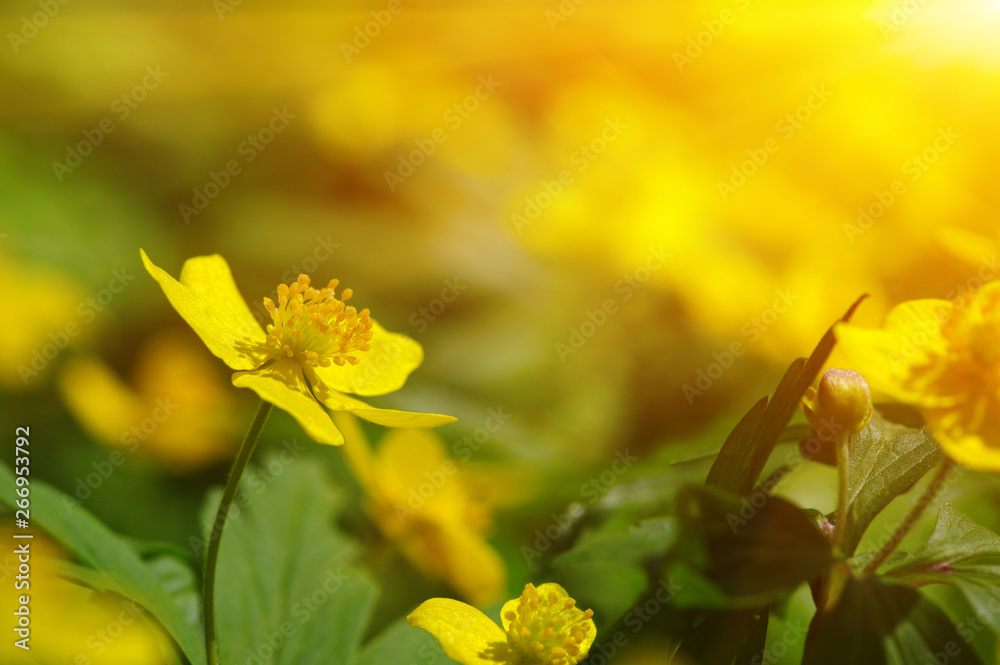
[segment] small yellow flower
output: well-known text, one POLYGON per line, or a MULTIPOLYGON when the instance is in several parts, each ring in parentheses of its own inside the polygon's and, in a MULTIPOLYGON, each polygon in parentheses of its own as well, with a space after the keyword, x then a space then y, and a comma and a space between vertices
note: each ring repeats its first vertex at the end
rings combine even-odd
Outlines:
POLYGON ((151 262, 145 252, 140 250, 146 270, 160 285, 171 304, 199 336, 211 352, 235 370, 233 385, 254 390, 263 400, 289 412, 315 441, 340 446, 344 440, 322 405, 334 411, 350 411, 367 420, 390 427, 433 427, 455 421, 453 417, 376 408, 344 394, 379 395, 400 389, 409 374, 423 361, 421 345, 406 336, 385 331, 368 313, 343 304, 352 294, 344 288, 339 299, 334 294, 336 279, 322 289, 311 287, 309 278, 302 274, 294 284, 278 286, 278 304, 264 298, 273 322, 262 330, 238 291, 226 261, 219 255, 195 257, 185 262, 178 281, 151 262))
POLYGON ((838 324, 835 330, 839 344, 873 386, 900 401, 920 406, 930 429, 946 453, 954 460, 971 468, 1000 471, 1000 282, 991 282, 978 291, 973 298, 960 305, 944 300, 926 299, 902 303, 889 312, 881 330, 864 329, 848 324, 838 324))
POLYGON ((436 598, 424 602, 407 617, 409 625, 427 630, 436 637, 449 657, 465 665, 491 665, 497 663, 512 665, 574 665, 586 657, 597 633, 592 610, 583 611, 575 606, 575 602, 560 585, 553 583, 542 584, 539 588, 528 582, 519 598, 506 602, 501 611, 503 630, 480 611, 464 603, 452 599, 436 598))
POLYGON ((393 430, 383 438, 374 456, 357 421, 348 414, 335 414, 335 422, 346 438, 344 452, 348 465, 367 495, 367 510, 372 520, 387 539, 399 544, 401 550, 414 565, 426 575, 446 581, 470 602, 480 605, 496 600, 506 585, 506 571, 502 559, 483 537, 482 532, 489 524, 489 516, 484 507, 470 497, 464 485, 462 472, 448 456, 441 440, 431 432, 408 429, 393 430))

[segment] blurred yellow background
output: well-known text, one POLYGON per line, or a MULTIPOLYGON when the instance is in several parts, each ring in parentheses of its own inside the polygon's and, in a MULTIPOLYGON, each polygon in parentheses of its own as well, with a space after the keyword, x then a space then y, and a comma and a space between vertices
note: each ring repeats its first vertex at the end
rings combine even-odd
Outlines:
MULTIPOLYGON (((251 403, 181 322, 138 261, 141 246, 172 275, 190 255, 221 253, 252 306, 303 271, 322 283, 336 276, 387 329, 410 334, 424 346, 426 360, 404 390, 375 403, 456 415, 461 422, 442 434, 452 442, 484 429, 493 408, 510 416, 483 446, 483 459, 532 460, 534 471, 589 466, 619 448, 645 453, 706 431, 723 431, 863 293, 871 294, 855 320, 873 326, 895 302, 918 297, 961 299, 997 275, 1000 144, 1000 2, 980 0, 841 1, 804 4, 787 0, 467 2, 424 0, 353 2, 217 0, 143 3, 38 0, 5 3, 0 20, 0 280, 10 314, 0 330, 4 424, 47 417, 67 434, 37 473, 71 494, 101 493, 79 470, 107 457, 104 441, 141 471, 89 506, 115 527, 132 528, 145 501, 168 512, 193 509, 200 497, 183 478, 204 468, 216 481, 251 417, 251 403), (160 429, 156 398, 174 399, 183 416, 160 429), (142 478, 162 473, 166 479, 149 487, 142 478), (115 497, 140 496, 130 509, 115 497)), ((515 474, 513 487, 534 484, 515 474)))

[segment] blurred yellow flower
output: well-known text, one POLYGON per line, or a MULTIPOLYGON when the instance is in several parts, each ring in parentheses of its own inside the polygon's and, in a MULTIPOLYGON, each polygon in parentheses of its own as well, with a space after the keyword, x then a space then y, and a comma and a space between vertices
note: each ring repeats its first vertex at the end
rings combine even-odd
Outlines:
POLYGON ((140 352, 134 370, 134 380, 131 386, 118 377, 103 361, 94 357, 80 357, 68 361, 57 380, 64 401, 77 419, 94 437, 111 446, 157 458, 173 470, 187 472, 230 457, 236 448, 238 430, 243 427, 236 400, 220 379, 209 357, 195 339, 176 331, 167 331, 152 338, 140 352))
POLYGON ((184 262, 179 282, 150 261, 144 250, 139 250, 146 269, 160 285, 171 304, 205 343, 209 350, 234 370, 233 385, 254 390, 264 400, 290 413, 316 442, 340 446, 344 440, 322 405, 334 411, 350 411, 367 420, 391 427, 432 427, 455 421, 453 417, 376 408, 344 394, 379 395, 400 389, 409 374, 422 362, 422 347, 411 338, 386 331, 368 315, 344 304, 352 292, 345 288, 339 300, 334 296, 335 279, 324 289, 311 288, 309 278, 303 274, 292 285, 279 285, 277 306, 267 297, 264 302, 273 321, 264 332, 240 295, 226 261, 219 255, 195 257, 184 262))
POLYGON ((575 606, 575 602, 560 585, 553 583, 542 584, 539 588, 528 582, 520 597, 506 602, 501 611, 502 630, 479 610, 454 599, 436 598, 423 602, 406 619, 411 626, 425 629, 436 637, 449 657, 465 665, 486 665, 497 662, 512 665, 574 665, 586 657, 597 633, 592 610, 583 611, 575 606))
POLYGON ((489 517, 484 507, 471 499, 463 483, 463 475, 455 463, 448 458, 442 440, 430 432, 408 429, 390 431, 381 441, 377 455, 372 453, 357 420, 346 414, 336 414, 335 419, 346 440, 344 451, 348 464, 368 498, 367 510, 375 523, 387 538, 398 543, 409 560, 426 575, 447 581, 464 597, 479 605, 495 600, 506 586, 506 572, 502 559, 483 537, 482 532, 489 523, 489 517))
POLYGON ((86 299, 86 292, 71 279, 49 266, 26 264, 0 256, 0 288, 11 311, 17 313, 16 322, 0 327, 0 346, 5 350, 0 356, 0 386, 8 390, 22 390, 41 384, 36 379, 46 374, 50 365, 67 347, 86 335, 87 324, 94 320, 94 310, 86 299))
POLYGON ((64 580, 60 574, 59 563, 66 556, 50 539, 38 533, 30 540, 12 541, 10 530, 0 532, 5 543, 30 543, 30 574, 18 576, 19 557, 14 547, 6 548, 0 563, 0 612, 5 618, 4 639, 0 645, 0 661, 6 665, 36 665, 40 663, 66 663, 76 665, 162 665, 173 647, 146 610, 132 601, 108 594, 100 594, 64 580), (31 623, 26 650, 14 644, 24 638, 16 632, 19 617, 14 613, 27 606, 31 623), (27 605, 21 603, 23 595, 28 597, 27 605))
POLYGON ((978 291, 971 299, 959 305, 946 300, 926 299, 901 303, 889 313, 881 330, 859 328, 850 324, 838 324, 836 334, 839 344, 873 386, 901 401, 919 405, 932 432, 946 453, 957 462, 976 469, 1000 470, 1000 282, 991 282, 978 291))

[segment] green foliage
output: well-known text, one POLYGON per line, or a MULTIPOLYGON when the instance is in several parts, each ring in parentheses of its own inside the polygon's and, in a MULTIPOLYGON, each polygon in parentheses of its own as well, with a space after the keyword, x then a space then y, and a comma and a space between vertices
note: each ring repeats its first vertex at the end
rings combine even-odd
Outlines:
MULTIPOLYGON (((356 553, 351 541, 333 529, 333 522, 341 507, 331 486, 325 481, 321 469, 304 459, 288 466, 263 492, 253 496, 231 515, 221 542, 216 598, 218 635, 222 662, 246 662, 254 656, 273 665, 304 665, 349 662, 359 645, 378 590, 362 571, 349 565, 356 553)), ((217 499, 207 502, 210 509, 217 505, 217 499)))
POLYGON ((683 489, 679 498, 678 511, 687 541, 700 547, 693 558, 700 560, 704 574, 728 596, 734 605, 755 607, 822 574, 834 560, 831 543, 804 511, 786 500, 770 495, 759 508, 746 501, 712 488, 690 486, 683 489))
POLYGON ((676 520, 672 518, 661 518, 644 520, 624 531, 598 535, 590 538, 583 538, 572 549, 557 556, 553 561, 553 565, 563 565, 602 561, 618 561, 628 563, 642 563, 650 559, 662 556, 674 545, 678 536, 676 520))
POLYGON ((915 589, 903 585, 888 583, 871 576, 858 577, 845 573, 844 585, 839 599, 829 611, 820 613, 811 625, 807 639, 803 665, 840 665, 847 663, 862 665, 906 665, 943 662, 953 665, 978 665, 981 661, 944 612, 915 589))
MULTIPOLYGON (((784 375, 774 393, 768 398, 762 398, 742 419, 724 444, 709 473, 706 484, 743 496, 748 495, 753 489, 778 439, 799 407, 799 403, 806 390, 816 379, 835 345, 832 325, 807 360, 800 358, 793 362, 784 375)), ((848 321, 864 297, 852 305, 840 321, 848 321)))
POLYGON ((972 521, 949 503, 940 509, 934 530, 925 545, 882 574, 916 585, 932 583, 950 584, 959 589, 975 611, 976 620, 986 623, 996 632, 1000 632, 1000 536, 972 521))
POLYGON ((847 524, 843 544, 845 555, 849 557, 853 554, 864 532, 874 519, 893 499, 909 490, 920 478, 945 458, 927 428, 916 429, 886 421, 878 411, 874 411, 868 425, 850 440, 848 470, 850 481, 850 491, 848 497, 847 524))
MULTIPOLYGON (((32 519, 79 561, 81 566, 66 569, 71 578, 98 590, 112 592, 136 601, 161 623, 193 665, 205 665, 206 661, 200 618, 193 615, 187 590, 190 586, 190 576, 181 572, 172 564, 166 564, 159 558, 148 561, 142 559, 130 541, 115 534, 72 499, 34 477, 31 483, 32 519)), ((0 500, 12 507, 16 499, 14 477, 10 469, 0 463, 0 500)))

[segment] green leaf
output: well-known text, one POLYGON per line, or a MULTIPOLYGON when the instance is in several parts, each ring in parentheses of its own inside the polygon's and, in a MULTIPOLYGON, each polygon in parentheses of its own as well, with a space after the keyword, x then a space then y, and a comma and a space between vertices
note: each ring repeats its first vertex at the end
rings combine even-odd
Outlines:
POLYGON ((672 518, 656 518, 642 521, 622 532, 600 534, 577 544, 572 549, 557 556, 553 561, 554 566, 603 561, 613 561, 631 563, 641 563, 664 554, 673 546, 677 537, 677 527, 676 520, 672 518))
MULTIPOLYGON (((799 407, 800 401, 805 391, 816 379, 835 345, 832 325, 822 338, 808 359, 797 358, 790 366, 772 395, 757 402, 738 424, 726 441, 708 474, 706 484, 744 497, 751 493, 778 439, 799 407)), ((839 321, 848 321, 862 301, 867 296, 862 296, 849 309, 839 321)))
POLYGON ((756 606, 766 603, 772 598, 822 574, 834 561, 831 543, 802 509, 779 497, 762 495, 763 500, 758 507, 748 501, 714 489, 690 486, 682 489, 678 501, 678 512, 685 534, 702 548, 692 558, 712 582, 725 592, 737 606, 756 606))
POLYGON ((350 662, 358 646, 375 599, 376 587, 361 571, 349 565, 356 552, 353 543, 334 529, 334 520, 340 508, 334 489, 327 483, 319 466, 304 458, 287 467, 270 485, 258 487, 255 494, 244 493, 235 504, 242 508, 231 516, 222 537, 217 577, 216 622, 222 663, 252 662, 252 657, 272 665, 313 665, 350 662))
POLYGON ((887 583, 873 576, 858 577, 848 575, 840 599, 831 609, 817 614, 810 627, 802 665, 842 665, 846 663, 870 665, 907 665, 946 662, 950 665, 981 665, 981 661, 944 612, 936 605, 914 589, 904 585, 887 583))
POLYGON ((899 564, 883 573, 888 576, 916 585, 935 583, 949 584, 958 588, 977 612, 977 616, 988 622, 994 631, 1000 634, 1000 535, 975 523, 949 503, 945 504, 939 511, 935 528, 926 544, 899 564))
POLYGON ((384 630, 364 646, 357 659, 355 665, 376 665, 418 663, 433 663, 445 661, 446 657, 437 640, 427 631, 410 626, 405 619, 399 619, 384 630))
POLYGON ((945 458, 927 428, 915 429, 887 421, 878 411, 874 411, 868 424, 861 432, 852 437, 848 446, 850 487, 848 502, 848 521, 843 543, 845 556, 852 556, 865 531, 874 519, 893 499, 909 490, 921 477, 945 458))
MULTIPOLYGON (((33 478, 31 484, 32 519, 84 565, 77 568, 79 575, 88 577, 95 588, 116 593, 141 605, 161 623, 193 665, 206 665, 202 623, 194 621, 182 597, 176 597, 162 585, 158 564, 144 561, 137 553, 128 540, 114 533, 71 498, 59 492, 37 478, 33 478)), ((14 476, 7 466, 0 464, 0 500, 12 507, 16 499, 14 476)))

